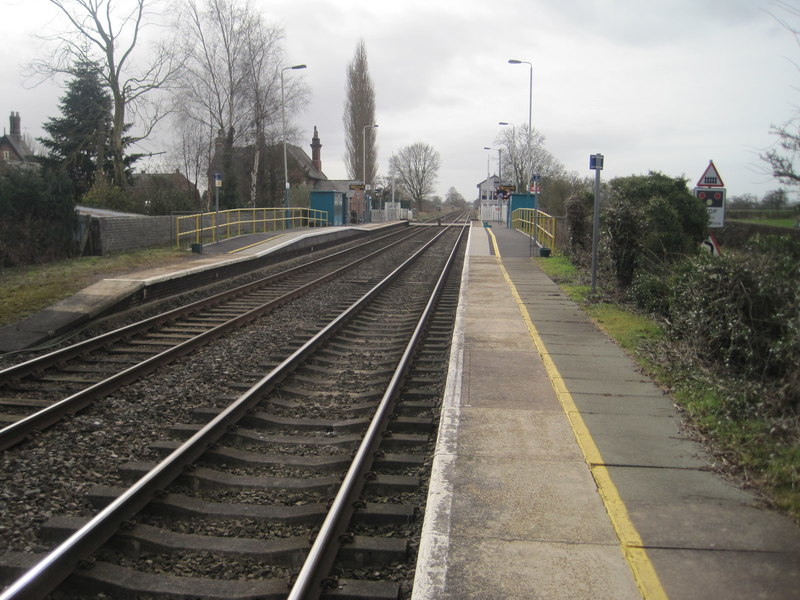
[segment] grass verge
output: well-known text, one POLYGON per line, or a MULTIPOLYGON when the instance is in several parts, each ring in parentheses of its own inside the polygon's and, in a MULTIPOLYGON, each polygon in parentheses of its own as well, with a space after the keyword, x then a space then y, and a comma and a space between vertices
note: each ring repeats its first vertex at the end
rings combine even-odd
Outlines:
POLYGON ((679 347, 667 337, 659 323, 623 305, 591 298, 589 286, 584 284, 585 274, 564 257, 535 258, 538 266, 576 302, 661 386, 667 388, 682 410, 688 426, 712 453, 720 470, 736 477, 740 483, 761 493, 766 500, 800 523, 800 447, 798 440, 800 417, 790 419, 736 412, 735 407, 753 404, 745 396, 770 393, 757 383, 740 381, 708 370, 684 348, 679 347))
POLYGON ((191 259, 194 255, 185 252, 168 249, 145 249, 112 256, 86 257, 70 259, 42 265, 34 265, 10 268, 0 271, 0 326, 15 322, 75 293, 88 286, 102 279, 136 271, 163 266, 191 259))

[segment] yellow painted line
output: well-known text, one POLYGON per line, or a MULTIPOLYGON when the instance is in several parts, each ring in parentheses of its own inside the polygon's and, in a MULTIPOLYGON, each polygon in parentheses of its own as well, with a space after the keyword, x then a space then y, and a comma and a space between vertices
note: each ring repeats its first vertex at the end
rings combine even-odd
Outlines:
POLYGON ((579 446, 589 467, 613 527, 620 541, 621 550, 632 571, 636 583, 644 600, 666 600, 668 597, 648 556, 640 536, 630 518, 627 508, 622 500, 598 449, 566 385, 531 318, 529 313, 503 264, 496 238, 491 230, 486 229, 490 236, 498 264, 517 304, 536 348, 543 360, 544 366, 557 397, 568 419, 579 446))
POLYGON ((286 234, 282 233, 271 237, 249 245, 233 250, 228 252, 228 254, 233 254, 264 243, 273 240, 286 234))

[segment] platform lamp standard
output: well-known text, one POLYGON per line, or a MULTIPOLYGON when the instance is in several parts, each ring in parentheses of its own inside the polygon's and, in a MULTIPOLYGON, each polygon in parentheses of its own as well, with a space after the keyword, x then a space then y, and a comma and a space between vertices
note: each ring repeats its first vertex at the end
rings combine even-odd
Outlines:
POLYGON ((363 161, 364 205, 364 222, 367 222, 368 211, 367 204, 367 163, 366 158, 367 154, 366 149, 366 130, 372 128, 377 128, 379 124, 365 125, 362 130, 362 139, 363 161))
POLYGON ((532 150, 531 146, 532 124, 532 63, 528 61, 524 61, 513 59, 508 59, 509 64, 528 64, 530 69, 529 74, 529 107, 528 130, 527 145, 528 157, 528 173, 526 173, 527 177, 524 181, 529 181, 532 173, 532 150))
POLYGON ((285 189, 284 192, 284 208, 288 210, 289 204, 289 195, 288 166, 287 155, 286 132, 285 102, 284 89, 284 71, 291 70, 307 69, 307 64, 300 64, 281 69, 280 77, 281 81, 281 102, 282 124, 283 152, 285 189))

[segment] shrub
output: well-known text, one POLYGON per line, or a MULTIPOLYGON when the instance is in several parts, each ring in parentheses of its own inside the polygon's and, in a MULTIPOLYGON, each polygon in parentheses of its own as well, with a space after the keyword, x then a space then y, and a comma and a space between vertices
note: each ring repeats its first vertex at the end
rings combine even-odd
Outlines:
POLYGON ((616 178, 609 182, 609 203, 603 214, 604 228, 610 252, 610 257, 619 287, 628 288, 639 270, 655 273, 661 272, 669 265, 697 252, 698 246, 707 235, 707 211, 688 189, 686 180, 681 178, 671 178, 663 174, 651 172, 647 175, 616 178))
POLYGON ((776 391, 767 397, 758 396, 748 408, 779 415, 800 408, 800 379, 797 374, 797 366, 800 362, 800 243, 785 237, 755 238, 744 254, 727 253, 720 257, 699 255, 679 268, 675 276, 670 305, 670 333, 691 343, 698 355, 708 362, 718 365, 734 376, 766 383, 776 391))
POLYGON ((0 170, 0 214, 4 215, 0 223, 0 266, 10 266, 36 263, 69 256, 73 248, 73 237, 76 221, 71 181, 61 171, 43 171, 37 168, 23 168, 5 167, 0 170))
POLYGON ((570 256, 578 262, 584 262, 585 254, 590 251, 591 245, 592 228, 591 221, 591 211, 588 207, 586 198, 578 197, 571 197, 566 204, 566 218, 569 235, 568 247, 570 256))
POLYGON ((100 208, 132 213, 137 212, 135 204, 129 195, 124 191, 118 187, 111 184, 104 178, 98 178, 90 189, 80 200, 83 205, 100 208))

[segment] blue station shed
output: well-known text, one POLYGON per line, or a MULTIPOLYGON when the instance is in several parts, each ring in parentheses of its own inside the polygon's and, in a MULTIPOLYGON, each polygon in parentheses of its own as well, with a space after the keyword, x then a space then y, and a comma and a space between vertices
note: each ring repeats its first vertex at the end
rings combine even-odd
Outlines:
POLYGON ((339 191, 332 190, 330 191, 311 191, 310 202, 310 208, 314 210, 323 211, 327 212, 328 216, 327 225, 338 226, 347 224, 348 220, 347 197, 346 193, 339 191))
POLYGON ((537 209, 537 195, 530 193, 512 193, 506 215, 506 226, 510 228, 512 227, 512 214, 514 210, 521 209, 537 209))

